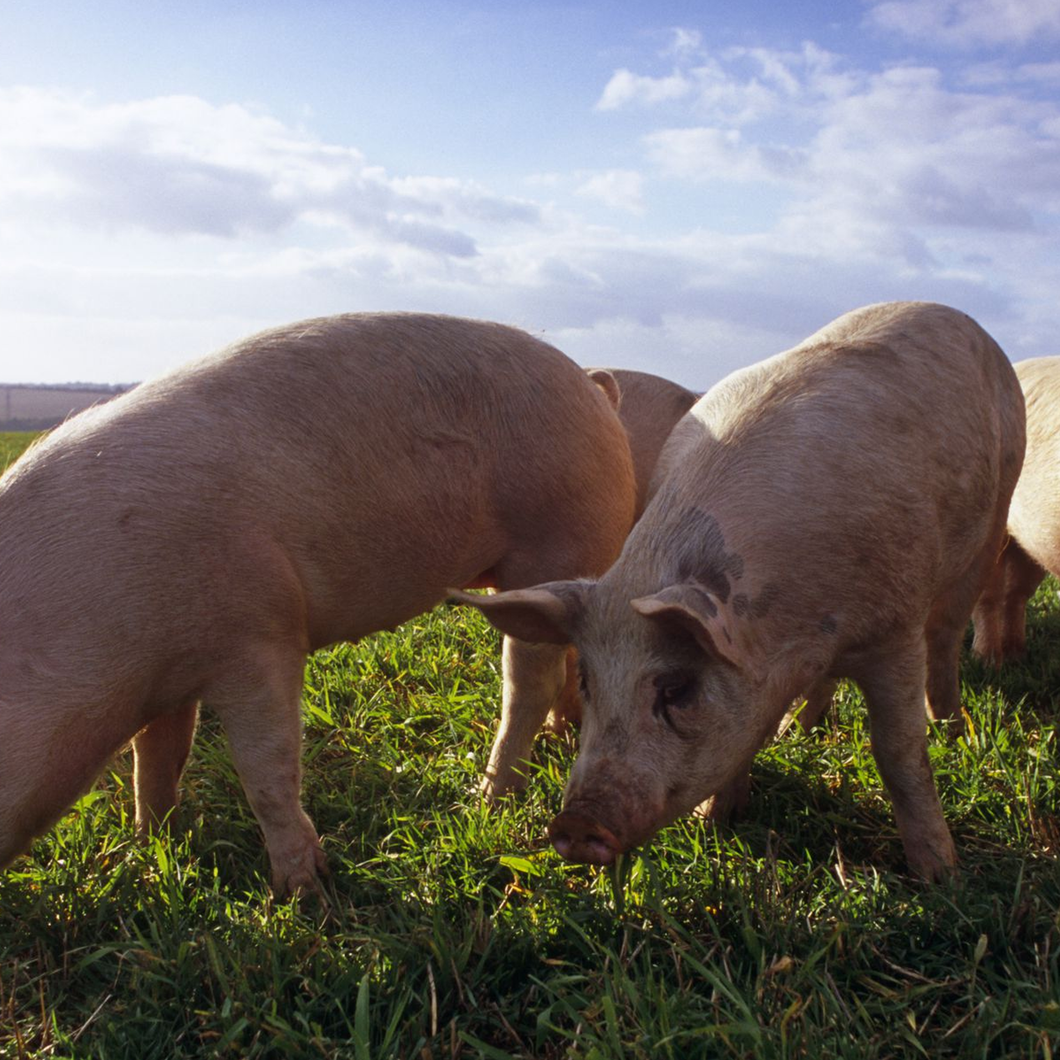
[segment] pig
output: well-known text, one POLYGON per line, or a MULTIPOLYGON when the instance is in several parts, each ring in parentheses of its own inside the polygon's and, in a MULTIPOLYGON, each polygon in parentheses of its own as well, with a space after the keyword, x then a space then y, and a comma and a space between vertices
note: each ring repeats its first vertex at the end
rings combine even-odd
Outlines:
POLYGON ((1048 572, 1060 575, 1060 385, 1060 357, 1041 357, 1018 362, 1014 366, 1025 396, 1027 420, 1027 450, 1022 472, 1012 498, 1008 521, 1008 539, 973 614, 975 629, 974 652, 993 663, 1025 653, 1025 605, 1048 572))
POLYGON ((936 719, 959 715, 958 652, 975 600, 1002 543, 1009 500, 1020 470, 1025 442, 1023 398, 1012 367, 994 340, 969 317, 946 306, 914 302, 875 304, 844 315, 794 348, 731 375, 710 390, 674 428, 659 458, 652 498, 614 565, 599 579, 560 580, 483 599, 454 591, 452 598, 479 607, 501 631, 526 641, 577 646, 585 704, 580 752, 570 774, 562 812, 550 824, 550 839, 562 857, 606 865, 680 815, 742 783, 754 755, 798 696, 825 681, 847 676, 859 682, 868 703, 874 754, 890 796, 909 867, 929 881, 953 871, 957 857, 934 784, 926 752, 925 696, 936 719))
MULTIPOLYGON (((633 460, 636 488, 635 519, 639 519, 646 505, 652 478, 658 456, 673 427, 700 396, 681 385, 654 374, 628 369, 606 368, 589 368, 589 376, 603 388, 618 409, 620 419, 627 435, 633 460)), ((545 725, 545 730, 557 736, 565 733, 571 724, 580 724, 582 708, 578 682, 576 650, 569 648, 567 656, 567 678, 560 699, 551 711, 545 725)), ((522 782, 523 775, 513 770, 507 791, 522 782)), ((491 785, 491 792, 502 793, 495 785, 491 785)))
POLYGON ((615 405, 629 441, 634 467, 636 490, 635 519, 639 519, 646 506, 658 457, 673 428, 698 399, 700 395, 679 384, 654 374, 629 369, 609 368, 589 368, 587 373, 604 388, 615 405), (617 387, 609 390, 608 380, 613 380, 617 387))
MULTIPOLYGON (((4 867, 86 790, 113 752, 132 740, 137 827, 148 831, 172 811, 201 702, 219 714, 247 797, 264 835, 276 892, 315 888, 325 863, 315 829, 300 802, 300 697, 307 652, 397 625, 442 601, 448 584, 516 589, 547 579, 600 575, 616 557, 632 523, 635 489, 628 443, 613 406, 583 370, 554 348, 512 327, 437 315, 366 313, 309 320, 270 330, 174 371, 70 420, 32 448, 0 480, 0 862, 4 867)), ((489 768, 502 772, 523 754, 563 685, 565 647, 504 643, 505 714, 520 722, 502 729, 489 768)))

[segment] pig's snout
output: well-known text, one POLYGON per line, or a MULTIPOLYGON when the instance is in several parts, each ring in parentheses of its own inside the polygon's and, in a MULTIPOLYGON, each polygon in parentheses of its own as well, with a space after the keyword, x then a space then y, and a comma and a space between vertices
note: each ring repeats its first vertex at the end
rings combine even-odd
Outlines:
POLYGON ((582 813, 567 810, 560 813, 549 826, 549 838, 558 853, 568 861, 602 865, 611 865, 622 848, 618 839, 609 829, 582 813))

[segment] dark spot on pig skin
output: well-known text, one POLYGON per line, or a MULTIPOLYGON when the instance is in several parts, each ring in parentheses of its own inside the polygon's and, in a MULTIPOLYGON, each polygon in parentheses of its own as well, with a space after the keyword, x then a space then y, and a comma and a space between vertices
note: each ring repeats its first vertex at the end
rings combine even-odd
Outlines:
POLYGON ((774 583, 767 583, 757 597, 751 599, 745 594, 737 594, 733 599, 733 611, 738 617, 763 618, 769 611, 781 593, 780 588, 774 583))
POLYGON ((827 634, 836 634, 838 627, 838 623, 836 617, 831 614, 827 614, 820 619, 819 628, 820 632, 827 634))
POLYGON ((730 578, 737 582, 744 574, 744 562, 740 555, 726 551, 724 538, 716 519, 699 508, 687 508, 670 523, 666 537, 660 543, 660 548, 673 556, 676 562, 678 579, 682 581, 696 581, 724 602, 728 601, 731 589, 730 578))

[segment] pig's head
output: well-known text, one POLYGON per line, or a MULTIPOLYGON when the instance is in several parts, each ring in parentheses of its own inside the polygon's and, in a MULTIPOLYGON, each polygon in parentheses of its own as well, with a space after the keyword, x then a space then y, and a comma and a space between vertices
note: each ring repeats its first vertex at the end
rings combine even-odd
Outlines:
POLYGON ((683 581, 646 595, 631 595, 605 581, 567 581, 487 596, 453 595, 458 601, 475 605, 504 633, 529 642, 574 643, 578 650, 584 708, 579 755, 568 782, 563 812, 552 822, 549 838, 567 860, 604 864, 651 837, 659 828, 698 805, 744 771, 776 718, 765 709, 764 667, 749 624, 734 613, 729 605, 695 581, 683 581))

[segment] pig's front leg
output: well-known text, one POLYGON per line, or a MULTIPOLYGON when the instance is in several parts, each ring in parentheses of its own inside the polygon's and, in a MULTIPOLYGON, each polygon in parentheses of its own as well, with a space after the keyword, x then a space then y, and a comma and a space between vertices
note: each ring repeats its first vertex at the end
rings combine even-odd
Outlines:
POLYGON ((177 804, 177 787, 192 745, 197 720, 198 704, 194 700, 177 710, 158 716, 133 738, 134 764, 134 784, 136 808, 136 829, 142 835, 152 831, 164 823, 177 804))
POLYGON ((910 868, 929 883, 942 879, 955 869, 957 862, 955 847, 943 814, 927 755, 927 737, 924 710, 924 691, 927 673, 926 653, 923 635, 911 636, 904 650, 897 649, 858 676, 869 708, 872 749, 882 778, 892 800, 898 829, 910 868))
POLYGON ((491 802, 510 793, 523 790, 527 782, 522 763, 529 760, 534 739, 563 690, 566 677, 567 647, 548 644, 531 644, 505 636, 502 649, 503 683, 501 718, 482 785, 482 793, 491 802))
POLYGON ((301 806, 301 727, 300 702, 306 656, 275 648, 260 654, 248 667, 232 666, 233 681, 221 698, 211 698, 225 727, 237 771, 253 811, 264 835, 270 859, 272 889, 279 896, 304 890, 319 891, 319 875, 326 871, 326 861, 313 825, 301 806))

